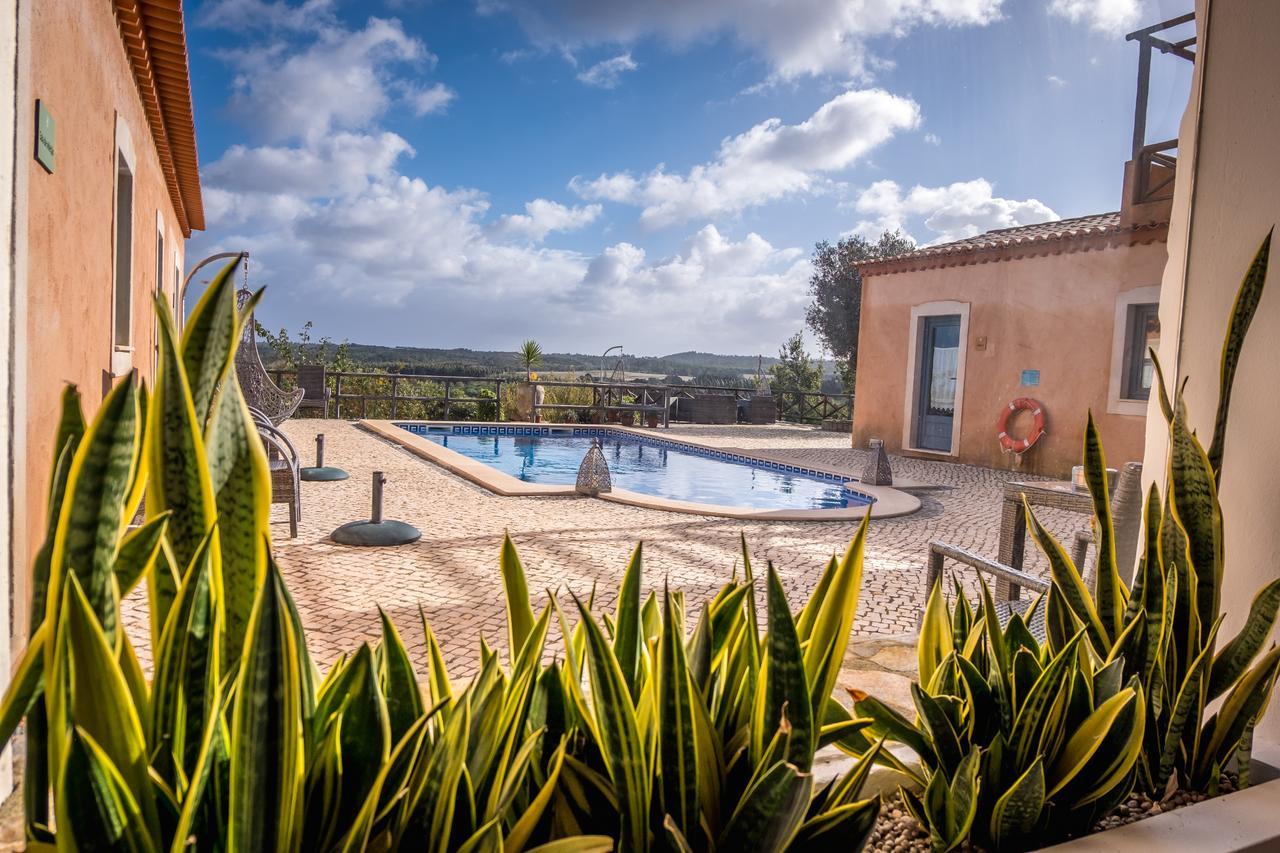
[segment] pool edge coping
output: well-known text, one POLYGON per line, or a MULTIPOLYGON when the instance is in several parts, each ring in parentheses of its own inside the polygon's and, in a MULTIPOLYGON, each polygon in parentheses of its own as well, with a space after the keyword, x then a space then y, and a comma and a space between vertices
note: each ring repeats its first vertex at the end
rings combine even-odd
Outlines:
MULTIPOLYGON (((794 510, 764 510, 680 501, 618 489, 598 496, 601 500, 655 510, 744 520, 858 522, 867 514, 874 520, 903 516, 917 511, 921 505, 920 498, 894 488, 856 483, 856 490, 874 499, 867 510, 861 508, 794 510)), ((510 497, 581 497, 573 486, 529 483, 444 447, 397 425, 412 420, 360 419, 355 426, 401 446, 413 454, 498 495, 510 497)), ((704 451, 720 451, 724 449, 679 437, 659 436, 662 440, 704 451)), ((653 437, 643 429, 614 425, 595 427, 648 439, 653 437)), ((477 422, 431 421, 432 426, 475 426, 477 422)), ((826 474, 853 482, 847 474, 817 466, 809 466, 826 474)), ((521 422, 504 422, 496 425, 507 427, 542 427, 550 425, 521 422)), ((777 461, 743 453, 742 457, 766 464, 777 464, 777 461)))

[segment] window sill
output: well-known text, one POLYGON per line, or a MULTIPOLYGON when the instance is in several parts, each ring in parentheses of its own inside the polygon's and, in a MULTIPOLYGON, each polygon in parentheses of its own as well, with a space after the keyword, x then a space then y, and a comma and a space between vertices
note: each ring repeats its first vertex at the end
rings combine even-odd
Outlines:
POLYGON ((1145 417, 1147 413, 1149 404, 1147 400, 1115 399, 1111 399, 1108 404, 1107 410, 1109 414, 1128 416, 1145 417))

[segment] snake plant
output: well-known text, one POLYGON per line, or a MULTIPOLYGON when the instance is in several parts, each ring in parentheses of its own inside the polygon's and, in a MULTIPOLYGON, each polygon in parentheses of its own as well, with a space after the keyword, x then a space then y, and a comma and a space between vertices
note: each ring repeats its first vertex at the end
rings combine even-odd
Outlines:
POLYGON ((971 839, 992 850, 1024 849, 1062 838, 1110 810, 1132 790, 1133 772, 1144 734, 1144 690, 1137 677, 1125 678, 1120 663, 1096 660, 1088 651, 1084 629, 1062 642, 1037 642, 1022 614, 1014 614, 1003 627, 990 591, 983 584, 981 603, 973 609, 957 583, 954 608, 948 610, 939 581, 930 595, 920 633, 921 682, 911 686, 916 717, 908 719, 874 697, 855 692, 855 712, 875 721, 869 732, 904 744, 919 756, 920 766, 898 765, 915 778, 924 792, 901 791, 908 809, 928 829, 934 850, 949 851, 971 839))
POLYGON ((821 786, 814 783, 813 754, 828 743, 849 748, 868 722, 854 719, 830 698, 858 602, 865 523, 843 559, 829 562, 814 597, 795 618, 772 567, 762 580, 768 607, 763 633, 757 622, 750 560, 743 546, 744 581, 730 583, 703 606, 693 634, 685 636, 685 597, 676 589, 641 600, 642 552, 638 547, 625 573, 614 613, 598 615, 578 600, 571 621, 555 597, 535 616, 516 548, 506 539, 498 562, 506 594, 508 655, 480 644, 478 674, 464 685, 450 679, 439 644, 423 619, 427 658, 414 667, 396 626, 382 614, 380 642, 362 645, 321 673, 309 655, 297 610, 270 549, 268 464, 232 368, 235 345, 259 294, 237 310, 233 263, 219 274, 193 312, 180 341, 161 303, 159 376, 151 395, 131 376, 116 386, 87 425, 75 389, 65 392, 51 480, 47 539, 34 560, 30 642, 0 707, 0 746, 26 721, 25 823, 32 848, 129 850, 332 851, 419 849, 459 851, 693 850, 862 846, 878 813, 879 799, 859 796, 876 753, 821 786), (144 583, 155 672, 148 682, 121 619, 120 602, 144 583), (547 641, 553 621, 565 644, 563 662, 554 660, 547 641))
POLYGON ((1247 270, 1235 300, 1222 353, 1218 404, 1209 449, 1189 427, 1181 385, 1170 395, 1154 352, 1160 407, 1168 428, 1169 455, 1164 496, 1153 483, 1146 496, 1142 552, 1130 587, 1121 581, 1109 504, 1106 462, 1091 419, 1086 435, 1084 457, 1086 476, 1093 499, 1098 556, 1095 589, 1087 588, 1079 569, 1030 512, 1029 529, 1049 560, 1053 582, 1047 611, 1060 632, 1085 628, 1094 657, 1123 660, 1124 678, 1137 678, 1144 688, 1148 724, 1137 775, 1138 787, 1158 798, 1178 786, 1206 792, 1216 789, 1221 771, 1233 765, 1247 785, 1252 729, 1265 710, 1280 669, 1280 647, 1265 648, 1280 609, 1280 578, 1259 589, 1238 634, 1219 645, 1222 620, 1221 591, 1226 562, 1222 511, 1217 494, 1221 482, 1233 381, 1248 329, 1261 298, 1267 274, 1271 237, 1268 233, 1247 270), (1217 712, 1208 713, 1209 704, 1221 699, 1217 712))

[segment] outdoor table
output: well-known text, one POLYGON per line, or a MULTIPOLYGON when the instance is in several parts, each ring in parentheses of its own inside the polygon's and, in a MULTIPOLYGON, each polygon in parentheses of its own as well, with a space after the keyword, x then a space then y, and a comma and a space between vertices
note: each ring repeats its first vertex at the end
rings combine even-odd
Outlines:
MULTIPOLYGON (((1090 492, 1076 488, 1071 481, 1013 481, 1005 484, 1003 490, 999 559, 1000 563, 1021 571, 1023 566, 1026 534, 1026 518, 1023 506, 1024 495, 1027 504, 1062 509, 1092 516, 1093 506, 1090 492)), ((995 594, 997 600, 1016 600, 1020 595, 1020 587, 1001 578, 997 582, 995 594)))

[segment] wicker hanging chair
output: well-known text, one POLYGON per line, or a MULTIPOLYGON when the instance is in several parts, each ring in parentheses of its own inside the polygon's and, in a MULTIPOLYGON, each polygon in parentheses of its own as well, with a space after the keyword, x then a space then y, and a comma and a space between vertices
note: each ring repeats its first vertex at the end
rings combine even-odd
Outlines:
MULTIPOLYGON (((246 323, 235 357, 235 366, 238 380, 247 404, 277 426, 292 416, 298 408, 305 392, 300 388, 289 391, 282 390, 273 381, 263 365, 258 352, 254 320, 250 317, 246 323)), ((237 303, 242 309, 251 295, 247 288, 237 291, 237 303)))

